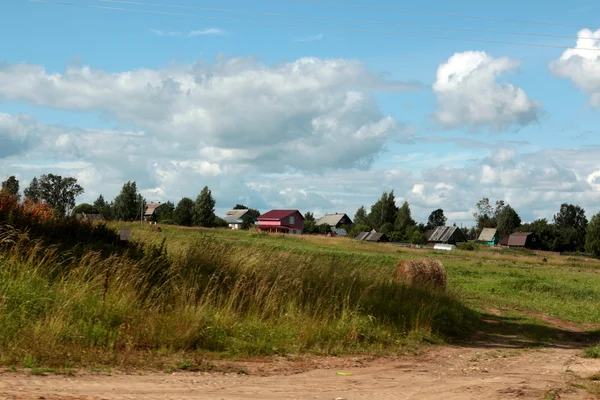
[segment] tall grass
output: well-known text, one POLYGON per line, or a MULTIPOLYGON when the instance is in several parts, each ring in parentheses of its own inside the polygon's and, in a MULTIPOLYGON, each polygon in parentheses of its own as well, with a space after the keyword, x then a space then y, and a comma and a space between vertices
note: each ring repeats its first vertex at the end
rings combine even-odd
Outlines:
POLYGON ((79 363, 129 364, 141 361, 140 353, 165 354, 187 351, 223 352, 233 355, 260 355, 302 353, 330 354, 399 351, 412 336, 434 340, 467 332, 477 320, 477 316, 459 303, 453 296, 407 287, 393 280, 394 265, 376 268, 368 267, 359 259, 340 258, 333 254, 302 254, 258 246, 239 245, 218 239, 209 233, 199 233, 195 240, 167 251, 167 244, 135 245, 135 258, 127 252, 108 256, 101 251, 69 252, 19 231, 4 227, 0 234, 0 363, 17 363, 27 359, 46 366, 68 362, 79 363))

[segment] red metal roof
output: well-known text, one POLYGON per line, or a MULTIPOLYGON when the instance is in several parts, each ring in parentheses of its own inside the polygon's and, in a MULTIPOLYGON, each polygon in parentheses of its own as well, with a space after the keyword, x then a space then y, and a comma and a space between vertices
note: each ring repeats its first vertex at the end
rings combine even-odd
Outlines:
POLYGON ((258 217, 258 220, 280 220, 292 214, 297 213, 299 213, 303 220, 304 218, 301 213, 297 210, 272 210, 258 217))

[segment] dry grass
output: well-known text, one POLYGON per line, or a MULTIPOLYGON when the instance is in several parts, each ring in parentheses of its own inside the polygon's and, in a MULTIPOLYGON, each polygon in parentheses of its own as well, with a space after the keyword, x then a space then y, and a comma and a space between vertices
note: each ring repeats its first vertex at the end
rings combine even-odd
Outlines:
POLYGON ((158 362, 163 355, 197 352, 225 353, 232 356, 309 353, 322 354, 400 352, 406 343, 425 338, 430 341, 468 330, 478 318, 452 296, 406 286, 392 279, 392 267, 373 268, 363 259, 341 258, 333 254, 305 252, 301 253, 254 244, 231 242, 206 231, 190 231, 194 236, 178 239, 185 230, 158 233, 140 225, 133 235, 144 252, 131 259, 128 254, 106 256, 99 252, 67 253, 57 251, 17 231, 6 230, 0 239, 0 364, 22 365, 63 367, 66 363, 81 365, 134 365, 158 362), (161 242, 165 236, 171 239, 167 245, 161 242))
POLYGON ((399 263, 396 268, 396 278, 408 285, 436 290, 445 291, 446 289, 446 272, 441 262, 429 260, 404 260, 399 263))

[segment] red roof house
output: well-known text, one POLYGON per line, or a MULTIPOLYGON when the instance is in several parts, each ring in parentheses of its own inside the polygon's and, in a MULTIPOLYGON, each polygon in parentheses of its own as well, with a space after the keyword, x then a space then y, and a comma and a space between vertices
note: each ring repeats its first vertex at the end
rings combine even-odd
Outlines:
POLYGON ((304 216, 297 210, 272 210, 258 217, 258 230, 261 232, 283 233, 302 234, 304 223, 304 216))

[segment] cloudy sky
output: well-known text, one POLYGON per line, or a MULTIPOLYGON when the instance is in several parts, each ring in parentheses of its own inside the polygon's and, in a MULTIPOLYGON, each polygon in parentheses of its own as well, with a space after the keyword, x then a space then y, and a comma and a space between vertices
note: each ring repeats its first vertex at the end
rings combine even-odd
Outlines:
POLYGON ((112 1, 74 0, 70 2, 106 8, 91 8, 13 0, 3 3, 0 54, 0 180, 15 174, 25 186, 33 176, 49 172, 77 177, 87 192, 78 200, 91 202, 100 194, 111 200, 127 180, 135 180, 149 201, 178 201, 183 195, 194 198, 205 184, 213 190, 220 213, 241 201, 264 212, 271 208, 295 208, 320 215, 326 212, 354 213, 360 205, 370 206, 385 191, 394 190, 399 203, 408 199, 416 219, 424 222, 431 211, 442 207, 451 221, 471 225, 476 202, 483 197, 506 200, 527 220, 554 215, 563 201, 582 205, 590 216, 600 210, 600 30, 589 23, 600 11, 598 2, 576 0, 569 2, 531 0, 486 4, 472 0, 463 0, 442 5, 439 1, 423 0, 410 6, 412 10, 488 17, 496 20, 400 12, 384 9, 398 7, 393 0, 335 2, 339 6, 286 0, 163 1, 171 8, 112 1), (552 22, 556 25, 509 22, 505 19, 552 22), (338 4, 375 6, 379 8, 342 7, 338 4), (440 37, 467 38, 477 41, 446 40, 440 37), (533 43, 542 46, 517 46, 514 42, 533 43))

